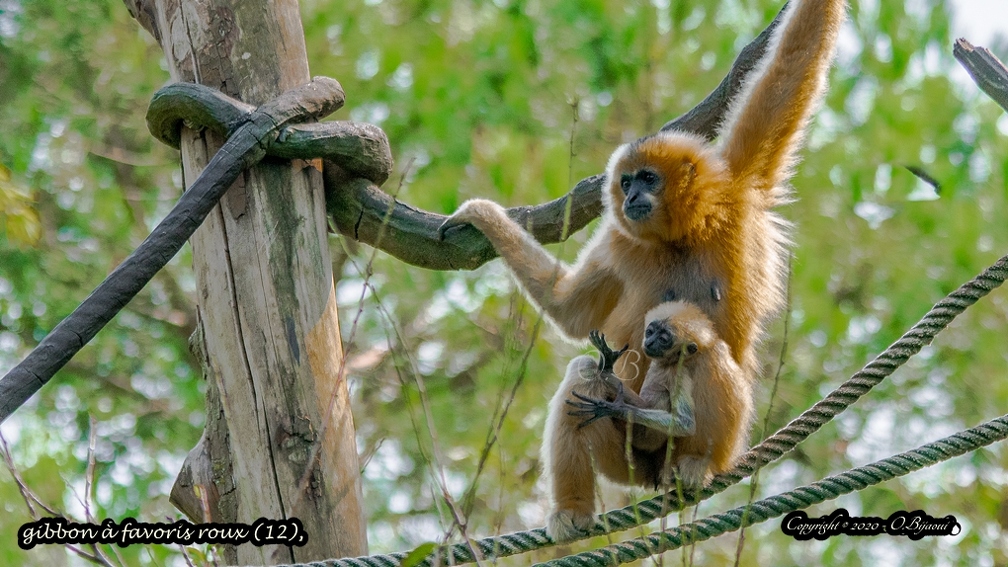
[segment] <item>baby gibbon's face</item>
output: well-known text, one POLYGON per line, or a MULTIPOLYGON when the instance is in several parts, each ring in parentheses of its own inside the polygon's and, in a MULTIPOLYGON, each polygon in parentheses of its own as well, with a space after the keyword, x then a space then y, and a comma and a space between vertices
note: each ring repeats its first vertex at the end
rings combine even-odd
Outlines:
POLYGON ((680 333, 671 325, 669 320, 663 319, 658 319, 650 321, 646 328, 643 345, 643 350, 648 357, 668 363, 675 363, 682 359, 696 354, 699 350, 697 343, 689 339, 689 337, 680 333))
POLYGON ((674 364, 714 347, 717 340, 712 323, 703 311, 693 303, 682 301, 668 301, 657 305, 645 315, 645 328, 643 344, 643 352, 653 361, 663 365, 674 364))

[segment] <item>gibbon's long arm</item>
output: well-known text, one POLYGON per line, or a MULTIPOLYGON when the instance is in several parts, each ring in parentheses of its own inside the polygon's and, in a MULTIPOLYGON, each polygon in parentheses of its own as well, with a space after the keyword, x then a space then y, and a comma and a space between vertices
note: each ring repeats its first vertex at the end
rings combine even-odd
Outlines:
POLYGON ((635 411, 633 402, 629 400, 626 421, 636 424, 633 428, 632 446, 643 451, 653 451, 659 449, 668 441, 669 437, 691 436, 697 434, 696 413, 692 396, 685 388, 680 387, 667 402, 672 411, 668 412, 656 409, 650 409, 635 411), (672 430, 685 430, 685 434, 673 433, 672 430), (644 416, 644 411, 653 413, 644 416))
POLYGON ((565 333, 574 338, 585 338, 592 329, 598 329, 615 306, 622 292, 623 283, 609 268, 598 245, 586 252, 575 268, 569 267, 554 257, 526 231, 508 216, 505 209, 495 202, 483 199, 473 199, 466 202, 442 224, 438 232, 442 238, 446 231, 464 224, 472 224, 485 235, 527 293, 565 333))
POLYGON ((642 426, 662 434, 657 443, 653 443, 654 438, 650 436, 638 437, 635 433, 633 447, 652 451, 669 437, 682 437, 694 435, 696 431, 695 415, 688 396, 680 395, 672 400, 677 413, 674 414, 668 411, 635 406, 627 403, 620 394, 614 401, 598 400, 573 392, 572 395, 581 401, 576 402, 568 400, 567 404, 573 407, 567 414, 586 418, 578 427, 582 427, 598 419, 606 417, 621 419, 629 423, 642 426), (646 445, 641 447, 642 442, 646 445))
POLYGON ((722 154, 734 178, 745 186, 770 189, 784 182, 790 174, 806 123, 825 91, 828 68, 832 61, 839 29, 844 19, 846 0, 793 0, 768 49, 768 54, 750 76, 755 78, 743 88, 730 111, 721 135, 722 154))

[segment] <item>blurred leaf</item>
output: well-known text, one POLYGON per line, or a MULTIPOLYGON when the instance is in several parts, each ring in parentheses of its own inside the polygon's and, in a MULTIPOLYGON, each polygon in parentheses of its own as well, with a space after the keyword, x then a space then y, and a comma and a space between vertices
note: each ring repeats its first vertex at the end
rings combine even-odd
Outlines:
POLYGON ((27 192, 22 188, 14 184, 10 170, 0 163, 0 232, 18 246, 31 246, 38 242, 41 235, 41 229, 37 213, 31 206, 31 199, 27 192))
POLYGON ((401 567, 413 567, 419 564, 438 547, 436 542, 427 542, 420 545, 406 555, 401 562, 401 567))

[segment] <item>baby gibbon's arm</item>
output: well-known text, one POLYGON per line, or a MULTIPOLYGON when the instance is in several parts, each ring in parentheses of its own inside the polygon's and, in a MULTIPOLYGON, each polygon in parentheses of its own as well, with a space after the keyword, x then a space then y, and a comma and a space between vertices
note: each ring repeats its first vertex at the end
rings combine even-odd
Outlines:
MULTIPOLYGON (((642 426, 672 437, 682 437, 694 435, 696 431, 694 412, 688 396, 681 394, 671 401, 678 412, 674 414, 664 410, 633 406, 625 401, 622 394, 624 390, 620 388, 620 393, 614 401, 598 400, 584 396, 576 392, 571 392, 580 402, 566 401, 573 408, 567 414, 586 418, 578 427, 582 427, 598 419, 606 417, 621 419, 629 423, 642 426)), ((638 446, 635 441, 634 446, 638 446)))

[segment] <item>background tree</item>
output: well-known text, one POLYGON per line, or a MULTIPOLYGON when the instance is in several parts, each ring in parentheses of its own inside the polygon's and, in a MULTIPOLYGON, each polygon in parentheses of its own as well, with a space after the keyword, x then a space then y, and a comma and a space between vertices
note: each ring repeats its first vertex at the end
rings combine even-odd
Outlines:
MULTIPOLYGON (((385 188, 412 205, 447 214, 468 196, 488 196, 509 205, 539 203, 560 196, 582 177, 599 172, 615 145, 655 128, 695 104, 720 80, 735 55, 775 14, 780 5, 770 0, 636 4, 439 1, 332 4, 305 0, 301 7, 311 71, 340 79, 349 100, 339 117, 378 123, 388 134, 399 169, 385 188)), ((1008 119, 969 82, 956 83, 946 5, 854 2, 827 100, 815 123, 794 184, 799 200, 783 212, 796 223, 788 349, 768 424, 773 430, 804 409, 895 339, 936 300, 1007 251, 1008 119), (940 195, 904 167, 920 167, 941 183, 940 195)), ((372 552, 399 550, 441 538, 451 524, 442 489, 467 513, 467 532, 477 536, 541 525, 544 510, 535 487, 544 407, 568 360, 582 349, 562 341, 518 294, 497 261, 473 272, 433 272, 415 268, 342 238, 330 240, 362 462, 372 552)), ((148 98, 167 78, 159 49, 117 2, 5 1, 0 6, 0 165, 0 371, 12 366, 144 236, 182 191, 176 154, 152 140, 142 122, 148 98)), ((203 428, 203 386, 184 342, 194 327, 193 279, 186 250, 43 391, 2 426, 24 480, 49 501, 77 514, 84 485, 89 413, 97 419, 96 516, 156 520, 173 513, 166 496, 183 457, 203 428)), ((770 494, 911 447, 1008 411, 1008 382, 1003 381, 1008 303, 1000 290, 961 317, 923 353, 783 461, 762 472, 757 494, 770 494)), ((815 516, 842 506, 856 514, 884 516, 901 509, 956 515, 966 528, 960 537, 921 540, 833 538, 825 542, 794 542, 772 521, 747 533, 743 565, 771 556, 779 563, 1005 563, 1005 450, 997 446, 809 510, 815 516)), ((14 481, 1 477, 0 562, 60 565, 67 555, 57 546, 20 551, 12 536, 27 516, 14 481)), ((176 549, 138 545, 120 551, 129 564, 180 562, 176 549)), ((698 546, 695 562, 715 564, 735 554, 735 534, 698 546)), ((740 486, 699 507, 702 515, 744 501, 748 489, 740 486)), ((765 347, 769 378, 775 373, 783 327, 777 326, 765 347)), ((591 228, 555 248, 571 259, 591 228)), ((763 416, 773 382, 768 378, 759 406, 763 416)))

